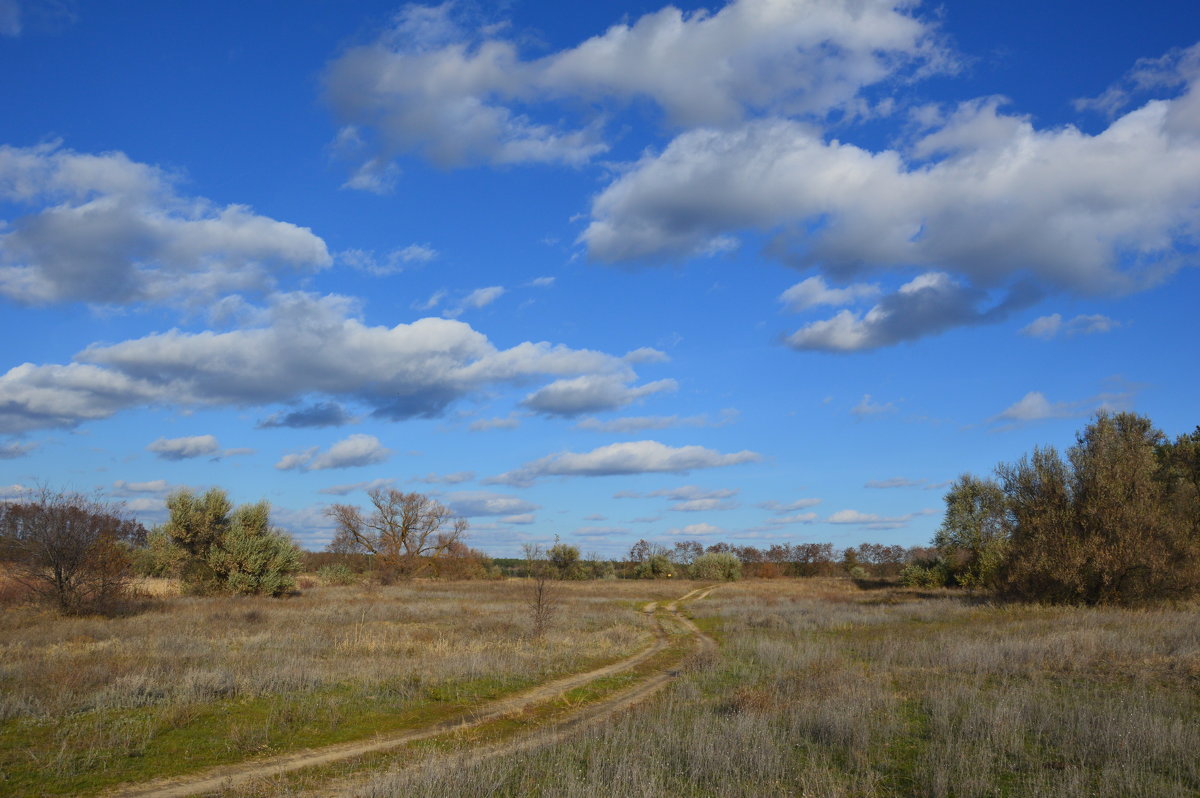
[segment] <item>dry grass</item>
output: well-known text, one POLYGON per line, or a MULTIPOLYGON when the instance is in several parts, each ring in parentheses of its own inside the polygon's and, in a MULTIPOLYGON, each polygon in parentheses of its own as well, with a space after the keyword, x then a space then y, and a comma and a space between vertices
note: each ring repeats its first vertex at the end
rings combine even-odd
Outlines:
MULTIPOLYGON (((173 597, 161 600, 152 611, 124 618, 61 618, 33 607, 10 608, 0 615, 0 774, 0 794, 75 793, 123 779, 135 779, 246 756, 370 734, 398 723, 419 722, 428 709, 473 702, 633 653, 651 638, 634 600, 678 593, 680 587, 610 582, 575 585, 563 593, 564 608, 558 623, 536 644, 528 639, 527 587, 519 581, 502 582, 418 583, 388 587, 315 588, 290 599, 173 597)), ((154 584, 162 596, 171 594, 169 585, 154 584)))
POLYGON ((748 583, 724 588, 690 609, 723 640, 719 654, 700 661, 659 702, 562 746, 466 765, 442 756, 408 772, 381 775, 360 792, 365 796, 503 795, 730 796, 791 795, 826 796, 1195 796, 1200 791, 1200 613, 1195 606, 1151 611, 988 606, 943 594, 857 590, 847 582, 816 580, 748 583))

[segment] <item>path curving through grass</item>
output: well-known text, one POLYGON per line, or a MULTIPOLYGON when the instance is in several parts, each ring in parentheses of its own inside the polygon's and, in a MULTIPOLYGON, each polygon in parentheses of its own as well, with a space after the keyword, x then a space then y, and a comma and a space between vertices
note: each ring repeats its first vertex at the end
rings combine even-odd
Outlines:
POLYGON ((642 609, 656 636, 652 644, 634 655, 593 670, 563 677, 508 697, 490 701, 453 718, 416 729, 217 767, 186 776, 120 787, 103 794, 109 798, 179 798, 229 790, 311 768, 320 767, 483 726, 508 718, 555 701, 569 692, 651 664, 632 686, 588 703, 533 730, 483 746, 470 754, 473 759, 490 757, 557 742, 579 730, 594 725, 649 698, 675 678, 677 659, 655 661, 676 643, 665 623, 674 624, 693 645, 702 649, 714 648, 716 643, 677 610, 680 603, 705 598, 715 587, 700 587, 660 607, 657 601, 646 604, 642 609))

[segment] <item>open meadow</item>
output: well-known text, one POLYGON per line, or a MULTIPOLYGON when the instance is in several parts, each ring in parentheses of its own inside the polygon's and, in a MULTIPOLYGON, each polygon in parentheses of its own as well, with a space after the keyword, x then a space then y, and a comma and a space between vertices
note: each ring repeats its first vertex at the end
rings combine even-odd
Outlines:
MULTIPOLYGON (((457 735, 225 790, 227 795, 470 795, 1181 796, 1200 793, 1200 611, 1194 605, 1144 610, 994 605, 958 592, 860 587, 848 579, 777 579, 725 584, 682 607, 717 644, 714 648, 685 647, 657 665, 671 679, 664 690, 602 722, 538 742, 539 725, 554 726, 590 700, 584 693, 563 694, 553 715, 530 714, 523 725, 493 729, 488 737, 457 735)), ((555 620, 542 640, 530 638, 529 584, 512 580, 309 588, 288 599, 172 596, 168 587, 139 614, 115 618, 62 618, 32 607, 8 608, 0 617, 0 768, 4 795, 96 794, 112 787, 425 726, 546 681, 627 657, 654 641, 642 603, 674 600, 700 584, 665 580, 612 580, 558 583, 555 620)))

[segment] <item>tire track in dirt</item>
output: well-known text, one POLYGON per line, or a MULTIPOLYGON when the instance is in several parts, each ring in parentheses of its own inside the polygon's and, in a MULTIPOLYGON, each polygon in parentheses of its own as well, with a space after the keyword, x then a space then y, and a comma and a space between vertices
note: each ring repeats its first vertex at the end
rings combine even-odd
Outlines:
MULTIPOLYGON (((655 640, 649 647, 627 658, 593 670, 560 678, 508 697, 489 702, 451 719, 414 730, 381 735, 368 739, 297 751, 268 758, 212 768, 187 776, 119 787, 104 793, 105 798, 180 798, 230 789, 296 771, 382 751, 456 731, 463 730, 518 713, 529 707, 555 699, 567 692, 596 680, 635 668, 667 648, 672 643, 656 612, 658 603, 650 602, 643 607, 644 616, 652 622, 655 640)), ((498 744, 482 749, 472 756, 481 757, 494 756, 552 743, 645 700, 675 678, 677 671, 665 671, 646 678, 632 688, 592 704, 517 741, 498 744)), ((705 648, 715 647, 715 642, 678 611, 678 603, 706 597, 715 587, 695 589, 663 606, 675 622, 679 623, 705 648)))

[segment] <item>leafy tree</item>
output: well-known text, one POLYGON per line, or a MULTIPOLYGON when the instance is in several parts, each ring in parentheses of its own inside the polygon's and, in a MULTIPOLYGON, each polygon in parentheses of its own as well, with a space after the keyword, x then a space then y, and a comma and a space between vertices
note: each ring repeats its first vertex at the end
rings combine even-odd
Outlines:
POLYGON ((657 579, 662 578, 673 578, 676 568, 665 553, 655 553, 649 555, 645 560, 637 564, 634 570, 635 578, 657 579))
POLYGON ((395 576, 406 579, 414 577, 430 567, 432 561, 445 556, 462 537, 468 526, 465 519, 454 517, 450 509, 426 495, 379 488, 367 492, 374 509, 368 513, 353 505, 335 504, 326 511, 337 527, 334 542, 338 550, 372 554, 381 575, 386 577, 395 576))
POLYGON ((547 552, 547 556, 554 573, 558 579, 571 580, 580 580, 586 578, 587 574, 583 565, 579 549, 572 545, 556 541, 547 552))
POLYGON ((141 525, 125 516, 122 508, 77 494, 41 488, 21 502, 0 506, 0 536, 12 561, 10 574, 37 596, 54 604, 64 615, 114 611, 127 596, 130 569, 129 547, 145 540, 146 531, 141 525))
MULTIPOLYGON (((172 493, 167 500, 170 517, 162 529, 172 545, 182 552, 180 573, 185 583, 198 592, 227 591, 248 594, 282 595, 294 586, 294 577, 301 565, 301 552, 286 535, 269 525, 269 505, 265 502, 233 508, 223 489, 212 488, 200 497, 185 489, 172 493)), ((164 550, 164 558, 170 558, 169 552, 164 550)))
POLYGON ((1133 413, 1101 414, 1079 434, 1065 461, 1052 449, 1035 449, 1032 457, 998 468, 1007 502, 1010 553, 1001 576, 1002 586, 1015 597, 1051 602, 1136 604, 1191 596, 1200 590, 1200 507, 1187 497, 1192 496, 1189 472, 1191 436, 1170 445, 1148 419, 1133 413))
POLYGON ((993 586, 1006 555, 1008 535, 1004 492, 994 480, 981 479, 965 473, 956 480, 945 497, 946 510, 943 522, 935 535, 934 544, 951 567, 956 581, 967 588, 987 588, 993 586))

